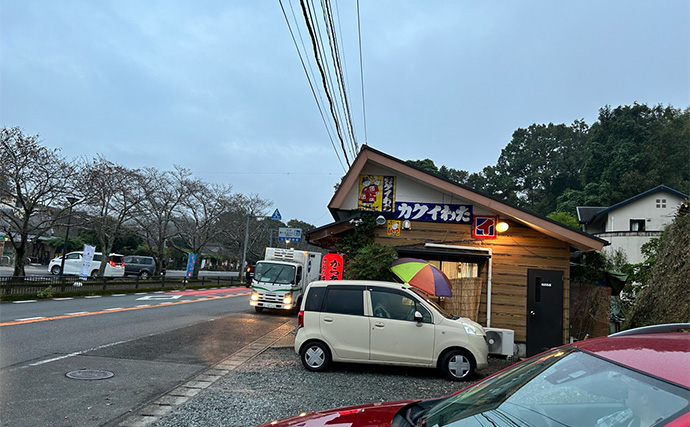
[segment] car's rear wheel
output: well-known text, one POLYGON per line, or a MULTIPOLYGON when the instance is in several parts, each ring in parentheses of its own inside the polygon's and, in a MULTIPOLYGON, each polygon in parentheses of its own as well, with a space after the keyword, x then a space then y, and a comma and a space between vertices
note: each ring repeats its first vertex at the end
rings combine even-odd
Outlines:
POLYGON ((56 265, 51 268, 51 274, 55 275, 59 275, 61 270, 59 266, 56 265))
POLYGON ((473 373, 475 369, 475 365, 474 360, 470 354, 465 349, 453 349, 444 355, 441 360, 441 369, 444 375, 449 379, 453 381, 463 381, 468 379, 473 373))
POLYGON ((319 372, 326 370, 331 362, 331 355, 330 351, 326 345, 320 342, 315 341, 307 344, 301 349, 300 354, 301 359, 304 366, 307 370, 319 372))
POLYGON ((145 270, 142 270, 139 275, 141 279, 145 280, 149 278, 150 276, 149 272, 145 270))
POLYGON ((262 307, 255 306, 255 311, 259 313, 262 312, 264 308, 262 307))
POLYGON ((96 279, 98 276, 98 270, 93 270, 90 275, 90 276, 92 279, 96 279))

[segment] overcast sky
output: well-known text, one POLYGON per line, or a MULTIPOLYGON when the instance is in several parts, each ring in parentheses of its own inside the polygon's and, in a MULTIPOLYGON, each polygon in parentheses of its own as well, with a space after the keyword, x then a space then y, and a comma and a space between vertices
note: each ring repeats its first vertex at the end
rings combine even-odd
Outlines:
MULTIPOLYGON (((45 146, 59 149, 66 158, 102 154, 109 160, 131 168, 149 166, 172 171, 174 164, 187 168, 204 181, 230 184, 235 192, 258 195, 273 202, 268 214, 278 207, 285 221, 295 218, 320 226, 332 221, 326 206, 345 171, 331 144, 278 1, 196 1, 0 0, 0 126, 20 126, 27 135, 39 134, 45 146)), ((516 129, 534 124, 567 123, 583 118, 590 126, 604 105, 661 104, 683 109, 690 106, 690 4, 687 0, 613 1, 406 1, 360 0, 360 14, 366 121, 366 139, 362 106, 355 0, 338 2, 336 18, 345 62, 356 140, 403 160, 431 158, 437 165, 476 172, 495 162, 516 129)), ((290 0, 282 0, 290 16, 290 0)), ((300 2, 292 0, 296 13, 300 2)))

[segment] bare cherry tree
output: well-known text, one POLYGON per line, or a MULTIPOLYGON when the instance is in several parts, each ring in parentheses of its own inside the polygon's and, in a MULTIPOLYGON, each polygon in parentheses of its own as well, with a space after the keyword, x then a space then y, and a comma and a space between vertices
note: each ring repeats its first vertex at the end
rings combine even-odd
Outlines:
POLYGON ((142 201, 135 209, 134 220, 145 233, 147 242, 151 248, 158 265, 158 272, 162 271, 165 261, 165 247, 168 240, 177 235, 173 220, 180 204, 188 195, 191 172, 187 169, 176 166, 174 171, 163 171, 153 168, 147 168, 142 171, 142 189, 145 195, 142 201))
MULTIPOLYGON (((178 207, 174 222, 180 241, 172 241, 174 246, 180 251, 199 255, 204 247, 209 243, 217 241, 226 232, 220 217, 232 207, 231 185, 210 184, 198 179, 188 180, 186 195, 178 207)), ((197 256, 194 271, 194 276, 198 275, 199 256, 197 256)))
POLYGON ((66 196, 73 195, 72 179, 75 173, 75 163, 64 159, 58 149, 50 150, 40 144, 38 135, 32 136, 24 135, 20 127, 4 128, 0 131, 0 232, 5 235, 15 251, 14 276, 25 276, 24 263, 26 258, 28 245, 32 240, 35 242, 59 221, 65 218, 64 213, 70 208, 66 196))
MULTIPOLYGON (((144 194, 142 187, 142 177, 139 170, 127 168, 107 160, 103 156, 99 155, 84 166, 80 178, 80 185, 84 192, 84 204, 88 218, 88 227, 95 232, 99 242, 99 248, 105 261, 112 249, 114 242, 124 223, 130 220, 135 207, 142 201, 144 194)), ((98 275, 102 277, 106 266, 106 262, 101 262, 98 275)))

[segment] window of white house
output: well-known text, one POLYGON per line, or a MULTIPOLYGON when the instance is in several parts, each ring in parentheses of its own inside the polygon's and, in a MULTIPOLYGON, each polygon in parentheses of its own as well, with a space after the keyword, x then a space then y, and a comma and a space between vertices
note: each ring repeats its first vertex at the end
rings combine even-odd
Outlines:
POLYGON ((636 232, 639 231, 645 231, 645 220, 643 219, 631 219, 630 222, 630 231, 636 232))
POLYGON ((656 208, 666 208, 666 199, 656 199, 656 208))
POLYGON ((458 274, 458 278, 475 278, 479 276, 479 264, 475 263, 461 262, 457 263, 458 274))

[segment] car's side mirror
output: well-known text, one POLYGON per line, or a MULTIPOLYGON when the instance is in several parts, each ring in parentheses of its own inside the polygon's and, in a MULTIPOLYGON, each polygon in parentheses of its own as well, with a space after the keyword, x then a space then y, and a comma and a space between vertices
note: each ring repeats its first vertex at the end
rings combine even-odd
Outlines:
POLYGON ((414 320, 419 323, 421 323, 423 320, 423 316, 419 311, 415 311, 414 316, 414 320))

